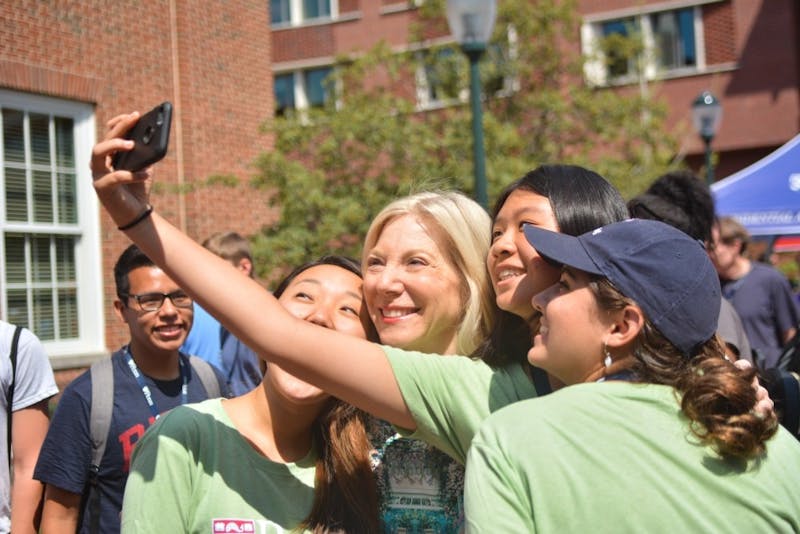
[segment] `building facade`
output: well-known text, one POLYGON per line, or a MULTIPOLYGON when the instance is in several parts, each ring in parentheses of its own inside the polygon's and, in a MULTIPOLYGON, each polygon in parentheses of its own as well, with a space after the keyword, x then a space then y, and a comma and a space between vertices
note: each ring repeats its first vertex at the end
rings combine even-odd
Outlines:
POLYGON ((276 217, 268 206, 268 192, 249 187, 255 155, 270 148, 270 139, 259 133, 260 124, 271 117, 273 110, 270 63, 269 5, 261 1, 237 0, 222 2, 155 0, 144 3, 82 1, 53 3, 13 1, 0 3, 0 121, 2 136, 0 147, 0 312, 2 319, 29 327, 42 339, 55 369, 80 368, 118 348, 128 334, 113 313, 113 264, 128 242, 97 204, 88 165, 92 145, 104 136, 106 122, 118 113, 136 110, 144 112, 164 100, 172 101, 175 110, 168 155, 156 170, 153 203, 156 209, 198 241, 216 231, 235 230, 248 236, 276 217))
MULTIPOLYGON (((800 8, 795 0, 577 0, 581 23, 570 42, 589 57, 596 57, 599 39, 614 33, 639 36, 645 51, 639 62, 613 62, 609 67, 592 60, 586 64, 585 83, 644 91, 664 100, 670 106, 668 125, 680 134, 680 155, 698 172, 704 164, 705 145, 691 125, 691 104, 702 91, 710 90, 723 105, 722 125, 713 140, 717 178, 725 177, 770 153, 800 131, 800 8)), ((416 1, 380 0, 271 0, 271 14, 276 111, 322 104, 326 95, 322 82, 338 54, 357 54, 383 39, 399 51, 407 49, 410 24, 414 23, 416 1)), ((425 109, 431 102, 424 75, 417 76, 418 108, 425 109)), ((438 37, 448 39, 446 32, 438 37)))

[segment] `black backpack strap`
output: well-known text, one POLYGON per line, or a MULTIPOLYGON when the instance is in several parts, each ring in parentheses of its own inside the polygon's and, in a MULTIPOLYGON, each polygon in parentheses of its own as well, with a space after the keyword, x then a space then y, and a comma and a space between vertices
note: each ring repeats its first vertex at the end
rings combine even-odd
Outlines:
POLYGON ((114 392, 113 357, 101 360, 93 364, 90 369, 92 395, 91 400, 89 421, 92 446, 92 455, 83 500, 88 499, 87 503, 91 513, 91 523, 88 530, 92 533, 99 533, 100 507, 100 493, 97 487, 99 470, 104 453, 110 428, 113 408, 114 392))
POLYGON ((211 365, 203 359, 193 355, 192 354, 189 358, 190 365, 201 382, 209 398, 216 398, 222 396, 222 389, 219 381, 211 365))
POLYGON ((11 450, 12 428, 12 406, 14 394, 17 357, 19 339, 22 329, 20 326, 15 326, 15 328, 10 349, 9 357, 11 365, 11 378, 6 395, 7 405, 7 453, 9 470, 11 467, 11 450))

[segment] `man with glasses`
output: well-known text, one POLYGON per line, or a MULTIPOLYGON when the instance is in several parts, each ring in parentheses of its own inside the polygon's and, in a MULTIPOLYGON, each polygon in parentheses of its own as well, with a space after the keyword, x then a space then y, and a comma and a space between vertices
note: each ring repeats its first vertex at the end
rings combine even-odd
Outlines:
MULTIPOLYGON (((119 532, 122 500, 132 449, 147 429, 163 413, 179 405, 201 401, 211 397, 198 372, 195 360, 178 351, 192 325, 192 299, 133 244, 122 253, 114 269, 117 297, 113 305, 116 315, 129 329, 131 341, 111 356, 109 376, 114 386, 105 388, 113 398, 105 402, 113 402, 103 455, 97 466, 93 466, 93 427, 97 427, 95 408, 99 399, 91 399, 99 384, 92 388, 93 370, 80 375, 66 388, 55 412, 33 476, 46 484, 42 526, 43 532, 119 532)), ((213 370, 221 392, 228 397, 228 388, 220 372, 213 370)))

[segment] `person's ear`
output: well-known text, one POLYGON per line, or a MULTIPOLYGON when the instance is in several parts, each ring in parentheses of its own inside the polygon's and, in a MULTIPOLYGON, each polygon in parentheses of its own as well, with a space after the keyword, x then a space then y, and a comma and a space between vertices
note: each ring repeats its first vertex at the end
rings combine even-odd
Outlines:
POLYGON ((611 326, 611 331, 606 339, 606 343, 609 348, 616 348, 626 346, 632 343, 643 329, 645 322, 645 318, 641 309, 637 306, 631 305, 627 305, 617 313, 611 326))
POLYGON ((126 323, 126 319, 123 313, 126 307, 124 303, 120 299, 115 299, 113 304, 115 313, 118 318, 119 318, 121 322, 126 323))
POLYGON ((236 267, 248 276, 252 278, 253 269, 253 265, 252 261, 248 258, 241 258, 236 265, 236 267))

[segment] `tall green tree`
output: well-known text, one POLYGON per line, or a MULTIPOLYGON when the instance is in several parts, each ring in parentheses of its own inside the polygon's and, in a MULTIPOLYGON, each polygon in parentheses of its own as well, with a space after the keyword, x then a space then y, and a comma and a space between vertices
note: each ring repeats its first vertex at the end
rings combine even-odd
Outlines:
MULTIPOLYGON (((321 108, 289 113, 268 122, 264 128, 275 136, 275 148, 258 158, 255 184, 276 190, 271 202, 280 208, 280 219, 256 236, 254 247, 262 277, 278 277, 289 267, 329 251, 359 256, 361 242, 372 217, 392 199, 423 189, 454 188, 469 194, 473 192, 471 114, 463 95, 467 85, 467 61, 456 45, 423 47, 427 53, 395 53, 382 43, 359 58, 340 58, 329 81, 331 92, 338 95, 321 108), (435 110, 418 111, 414 79, 419 68, 426 68, 440 99, 448 104, 435 110)), ((573 0, 504 0, 499 3, 495 35, 481 69, 485 88, 484 129, 490 201, 508 183, 540 164, 557 162, 583 165, 603 174, 627 196, 642 190, 650 180, 671 166, 676 144, 664 126, 665 108, 638 87, 619 90, 589 87, 583 80, 583 58, 577 48, 580 20, 573 0)), ((409 37, 412 43, 427 45, 424 35, 441 34, 446 25, 443 0, 427 0, 419 10, 419 20, 409 37)))

